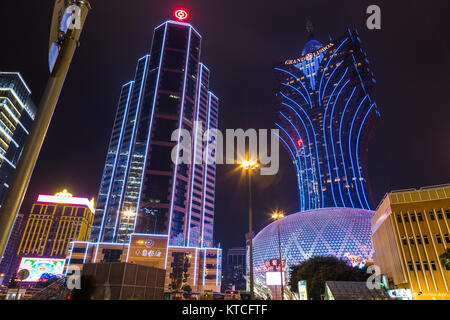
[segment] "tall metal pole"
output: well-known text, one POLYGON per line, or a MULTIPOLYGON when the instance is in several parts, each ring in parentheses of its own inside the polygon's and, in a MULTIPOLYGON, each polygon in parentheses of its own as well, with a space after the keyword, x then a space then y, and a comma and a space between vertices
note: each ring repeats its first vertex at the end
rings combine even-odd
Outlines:
POLYGON ((251 175, 252 169, 250 168, 248 169, 249 183, 249 243, 249 248, 250 280, 250 287, 251 299, 254 300, 254 282, 253 261, 253 240, 252 219, 252 194, 251 175))
POLYGON ((65 34, 62 40, 58 57, 43 95, 33 124, 11 182, 0 210, 0 258, 2 257, 16 216, 21 206, 46 135, 57 103, 74 54, 79 43, 79 39, 90 7, 89 0, 78 0, 72 2, 81 9, 79 28, 74 28, 65 34))
POLYGON ((279 217, 277 221, 278 231, 278 238, 279 250, 280 264, 280 268, 281 286, 281 300, 284 300, 284 294, 283 275, 283 268, 282 257, 281 244, 280 225, 280 219, 279 217))

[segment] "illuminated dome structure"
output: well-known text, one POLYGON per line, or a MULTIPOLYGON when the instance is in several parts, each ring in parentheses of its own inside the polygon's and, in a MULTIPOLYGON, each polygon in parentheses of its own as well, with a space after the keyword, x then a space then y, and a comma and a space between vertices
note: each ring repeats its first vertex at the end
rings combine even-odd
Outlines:
MULTIPOLYGON (((280 221, 280 228, 282 252, 282 259, 286 261, 286 269, 289 273, 290 267, 297 265, 311 258, 319 256, 334 256, 338 258, 346 259, 356 267, 364 265, 367 260, 372 260, 373 256, 371 237, 371 220, 375 212, 361 209, 345 208, 327 208, 302 212, 290 215, 280 221)), ((254 268, 255 278, 264 284, 266 279, 267 263, 275 259, 279 259, 278 234, 277 222, 273 222, 256 235, 253 246, 254 253, 254 268)))

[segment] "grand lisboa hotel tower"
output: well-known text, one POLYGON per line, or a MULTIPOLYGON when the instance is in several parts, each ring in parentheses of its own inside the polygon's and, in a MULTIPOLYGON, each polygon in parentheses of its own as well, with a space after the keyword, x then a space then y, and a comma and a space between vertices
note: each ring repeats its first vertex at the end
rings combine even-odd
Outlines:
MULTIPOLYGON (((371 225, 373 202, 368 181, 367 167, 368 145, 380 114, 372 97, 376 82, 369 66, 369 61, 364 51, 357 31, 348 30, 343 36, 324 45, 313 38, 312 25, 308 25, 309 39, 304 48, 301 57, 287 60, 273 67, 277 78, 276 99, 277 120, 275 124, 282 145, 293 161, 298 184, 299 212, 288 216, 280 221, 282 257, 287 269, 316 256, 333 256, 344 259, 356 265, 362 265, 372 258, 371 225)), ((268 262, 279 258, 277 222, 273 222, 254 237, 254 263, 255 277, 264 284, 268 262)))

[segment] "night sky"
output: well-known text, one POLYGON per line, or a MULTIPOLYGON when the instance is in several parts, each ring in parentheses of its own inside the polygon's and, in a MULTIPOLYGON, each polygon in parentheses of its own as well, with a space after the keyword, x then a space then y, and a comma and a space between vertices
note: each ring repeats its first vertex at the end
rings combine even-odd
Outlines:
MULTIPOLYGON (((307 38, 305 25, 308 19, 314 23, 316 38, 325 44, 330 34, 336 38, 344 34, 348 28, 357 28, 377 80, 375 98, 382 114, 371 145, 369 158, 370 180, 376 203, 380 201, 387 191, 450 183, 450 112, 448 95, 450 87, 449 0, 413 1, 409 0, 395 1, 330 1, 194 0, 190 1, 108 0, 91 0, 93 8, 89 15, 78 50, 74 59, 22 208, 23 212, 28 211, 39 193, 53 194, 66 188, 77 196, 96 197, 102 173, 121 86, 133 78, 138 58, 149 53, 154 27, 171 18, 172 10, 177 6, 185 6, 191 13, 190 23, 203 35, 202 61, 212 70, 211 89, 220 99, 219 129, 273 128, 274 117, 273 104, 274 75, 272 69, 273 63, 299 57, 307 38), (376 3, 382 8, 382 30, 374 31, 366 29, 366 7, 376 3)), ((33 99, 37 106, 49 76, 47 61, 49 32, 53 0, 0 0, 1 45, 0 71, 20 71, 33 92, 33 99)), ((244 233, 248 228, 247 184, 233 166, 218 166, 215 223, 215 238, 225 248, 244 245, 244 233)), ((277 176, 256 178, 254 185, 254 200, 255 230, 259 231, 268 223, 270 210, 279 208, 291 213, 298 209, 297 188, 294 168, 285 151, 281 149, 281 169, 277 176)))

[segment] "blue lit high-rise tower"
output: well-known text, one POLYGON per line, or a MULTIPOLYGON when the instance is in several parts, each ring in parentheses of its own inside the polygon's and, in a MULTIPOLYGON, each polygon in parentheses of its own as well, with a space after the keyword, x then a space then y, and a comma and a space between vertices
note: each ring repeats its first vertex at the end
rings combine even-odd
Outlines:
POLYGON ((276 66, 275 71, 279 85, 276 91, 277 127, 280 131, 280 140, 292 158, 297 172, 300 212, 320 208, 339 207, 371 209, 373 201, 371 200, 367 169, 368 144, 377 120, 380 116, 377 105, 373 99, 373 95, 376 81, 370 69, 369 61, 366 54, 361 47, 361 42, 357 32, 349 30, 344 36, 324 45, 313 38, 310 27, 310 37, 300 57, 288 60, 276 66))
POLYGON ((128 262, 166 269, 166 289, 180 289, 183 283, 188 283, 196 290, 207 288, 217 291, 221 284, 221 249, 214 246, 213 233, 216 164, 213 157, 215 145, 213 134, 203 139, 204 133, 217 129, 219 100, 209 89, 210 70, 200 62, 202 36, 189 24, 181 21, 187 17, 187 13, 180 9, 175 15, 180 21, 168 21, 155 28, 150 54, 141 58, 138 62, 134 79, 122 87, 99 191, 93 227, 89 243, 75 243, 69 254, 69 264, 82 264, 86 262, 128 262), (192 138, 190 151, 179 146, 184 137, 175 132, 182 129, 187 130, 192 138), (173 154, 179 159, 190 159, 189 164, 173 161, 173 154))
MULTIPOLYGON (((184 164, 176 165, 171 158, 173 148, 177 143, 170 140, 175 129, 187 129, 195 137, 194 121, 201 121, 203 127, 196 130, 217 129, 218 99, 209 90, 209 69, 200 62, 201 36, 191 25, 170 21, 156 28, 151 53, 139 60, 134 81, 125 84, 122 88, 111 140, 99 193, 94 228, 91 239, 95 241, 125 243, 129 241, 129 235, 134 232, 145 234, 158 234, 169 233, 171 245, 185 245, 202 246, 201 238, 205 247, 212 242, 215 178, 215 163, 208 163, 188 165, 184 164), (135 216, 123 215, 124 212, 135 212, 135 216)), ((201 154, 202 146, 194 145, 192 149, 201 154)))

